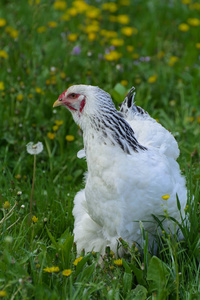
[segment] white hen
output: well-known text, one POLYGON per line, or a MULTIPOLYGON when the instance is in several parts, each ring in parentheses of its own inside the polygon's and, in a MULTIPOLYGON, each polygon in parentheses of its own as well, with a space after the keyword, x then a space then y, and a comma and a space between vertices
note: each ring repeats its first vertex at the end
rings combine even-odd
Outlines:
MULTIPOLYGON (((62 105, 69 109, 75 121, 82 129, 88 170, 85 188, 75 195, 73 214, 75 219, 74 230, 74 235, 78 253, 83 249, 87 251, 98 251, 104 254, 105 249, 108 245, 116 254, 120 237, 130 244, 134 242, 141 243, 141 235, 139 221, 143 221, 144 228, 154 234, 157 226, 151 214, 158 216, 163 215, 165 208, 171 217, 179 221, 180 217, 176 202, 176 193, 179 197, 183 216, 187 197, 184 177, 181 176, 179 166, 176 161, 178 154, 178 146, 172 135, 140 108, 136 107, 132 101, 131 92, 121 106, 121 112, 117 111, 109 94, 97 87, 84 85, 74 85, 60 95, 54 106, 62 105), (162 195, 171 195, 167 201, 163 200, 162 195)), ((163 224, 166 231, 169 226, 174 233, 175 227, 166 219, 163 224)), ((154 237, 149 235, 150 243, 154 237)))

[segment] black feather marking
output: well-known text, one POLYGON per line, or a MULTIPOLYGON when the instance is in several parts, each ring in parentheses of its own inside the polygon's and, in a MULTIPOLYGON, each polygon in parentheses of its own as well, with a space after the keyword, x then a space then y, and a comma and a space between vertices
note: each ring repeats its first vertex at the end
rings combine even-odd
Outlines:
POLYGON ((131 107, 133 103, 133 99, 135 94, 135 87, 132 87, 130 91, 129 92, 126 97, 127 97, 128 101, 127 102, 128 109, 129 108, 131 107))

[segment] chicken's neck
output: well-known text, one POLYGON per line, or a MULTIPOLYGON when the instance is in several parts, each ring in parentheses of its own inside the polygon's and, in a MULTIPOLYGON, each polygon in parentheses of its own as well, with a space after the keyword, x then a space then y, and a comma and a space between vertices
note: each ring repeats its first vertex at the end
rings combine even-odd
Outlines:
POLYGON ((135 139, 134 131, 117 110, 113 110, 108 113, 95 114, 90 116, 90 121, 85 129, 84 136, 84 143, 87 156, 87 147, 93 148, 98 147, 97 144, 98 144, 102 147, 117 147, 127 154, 131 154, 133 151, 136 152, 147 150, 144 146, 140 145, 136 138, 135 139))

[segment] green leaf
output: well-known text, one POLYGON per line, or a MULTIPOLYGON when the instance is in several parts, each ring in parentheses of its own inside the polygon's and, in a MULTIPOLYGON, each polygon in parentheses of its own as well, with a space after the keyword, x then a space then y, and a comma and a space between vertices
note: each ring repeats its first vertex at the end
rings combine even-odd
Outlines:
POLYGON ((135 289, 131 291, 131 294, 129 295, 130 299, 139 300, 146 300, 147 298, 147 290, 144 286, 140 285, 137 285, 135 289))
POLYGON ((125 87, 119 83, 117 83, 114 88, 112 92, 112 96, 115 101, 117 101, 117 103, 121 103, 123 101, 125 97, 126 91, 125 87))
POLYGON ((68 268, 70 267, 70 256, 73 245, 74 238, 69 232, 68 234, 65 241, 63 246, 61 246, 62 252, 62 257, 64 258, 64 262, 67 269, 68 268))
POLYGON ((126 93, 126 89, 121 83, 117 83, 114 88, 114 92, 115 91, 119 94, 124 98, 124 97, 126 93))
POLYGON ((122 258, 123 267, 125 268, 125 272, 131 274, 132 274, 132 270, 131 269, 127 262, 122 258))
POLYGON ((126 293, 131 290, 132 285, 133 281, 133 277, 132 274, 128 273, 125 272, 123 276, 123 283, 124 295, 124 297, 126 293))
POLYGON ((52 243, 56 248, 58 251, 59 247, 59 246, 55 239, 46 226, 47 233, 52 243))
POLYGON ((170 271, 163 261, 162 263, 162 261, 157 257, 155 256, 154 255, 150 261, 147 271, 147 280, 152 282, 150 285, 150 290, 152 291, 156 291, 158 292, 158 296, 157 294, 159 300, 165 299, 170 292, 167 286, 168 284, 169 279, 170 275, 170 271))
POLYGON ((131 264, 130 266, 133 271, 133 272, 136 277, 138 283, 145 286, 147 285, 146 281, 144 279, 144 271, 141 271, 143 270, 137 268, 135 265, 131 264))
POLYGON ((77 282, 89 281, 89 280, 91 276, 94 272, 95 271, 96 263, 93 263, 93 264, 89 266, 84 269, 80 268, 82 269, 78 270, 83 272, 79 272, 79 277, 77 278, 77 282))
POLYGON ((181 205, 177 194, 176 193, 177 206, 178 210, 181 211, 181 205))
POLYGON ((76 267, 75 277, 76 276, 80 275, 79 274, 83 269, 87 261, 90 259, 91 255, 90 253, 88 254, 82 258, 83 259, 79 262, 78 263, 76 267))
POLYGON ((69 228, 67 228, 62 234, 58 240, 58 242, 59 246, 63 245, 66 241, 67 237, 68 239, 69 233, 69 228))

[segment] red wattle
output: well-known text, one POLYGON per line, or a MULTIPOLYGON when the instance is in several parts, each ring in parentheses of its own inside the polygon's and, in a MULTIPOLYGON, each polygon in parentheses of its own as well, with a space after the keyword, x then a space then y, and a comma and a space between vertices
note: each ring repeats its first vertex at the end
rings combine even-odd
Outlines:
POLYGON ((85 105, 85 100, 84 98, 81 102, 80 109, 80 111, 81 113, 85 105))

